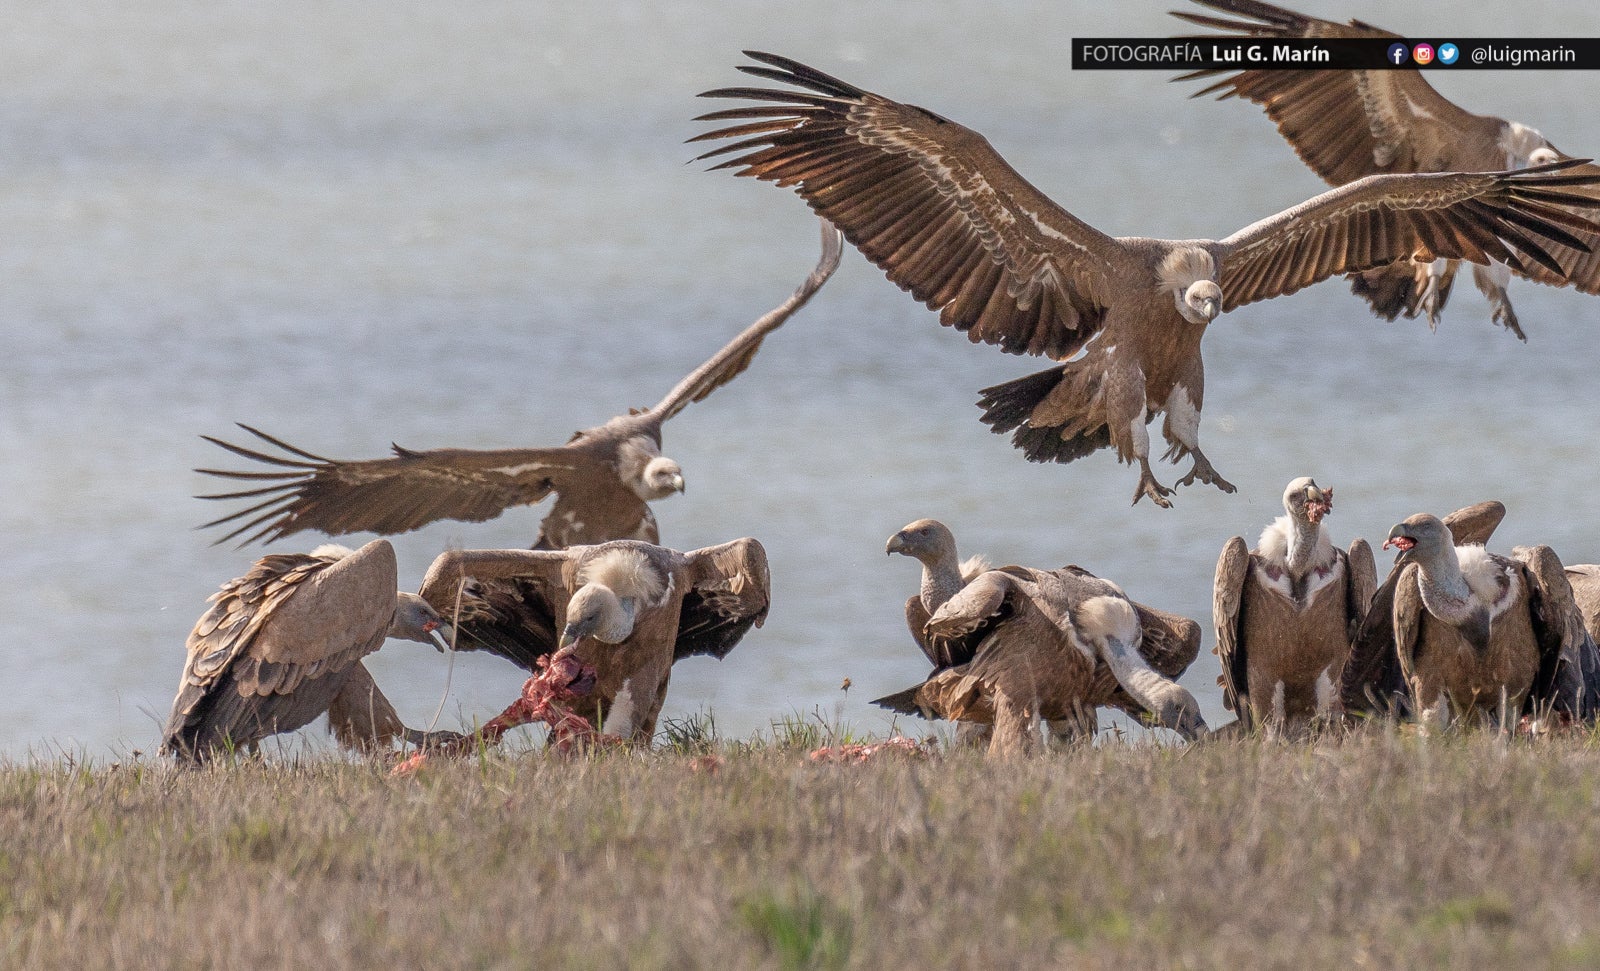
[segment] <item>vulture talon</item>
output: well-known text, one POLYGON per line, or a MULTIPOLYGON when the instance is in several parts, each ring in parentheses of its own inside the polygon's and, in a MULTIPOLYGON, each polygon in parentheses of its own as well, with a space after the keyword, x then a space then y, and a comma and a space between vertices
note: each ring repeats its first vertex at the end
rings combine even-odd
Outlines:
POLYGON ((1141 474, 1140 482, 1135 492, 1132 504, 1136 506, 1141 499, 1148 497, 1158 506, 1162 508, 1171 508, 1172 504, 1166 497, 1172 495, 1174 490, 1161 485, 1149 471, 1141 474))
POLYGON ((1236 487, 1220 476, 1206 458, 1195 450, 1195 461, 1189 472, 1177 481, 1177 486, 1188 486, 1197 481, 1207 484, 1213 485, 1226 494, 1232 494, 1236 492, 1236 487))

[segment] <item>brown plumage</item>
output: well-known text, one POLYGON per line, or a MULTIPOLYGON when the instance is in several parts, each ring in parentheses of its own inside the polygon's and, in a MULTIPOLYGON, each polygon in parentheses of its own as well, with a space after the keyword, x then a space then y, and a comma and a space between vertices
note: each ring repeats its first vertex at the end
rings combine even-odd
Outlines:
POLYGON ((1333 546, 1321 521, 1332 509, 1332 488, 1322 489, 1309 477, 1291 481, 1282 499, 1287 513, 1268 526, 1252 551, 1238 535, 1226 542, 1216 569, 1213 612, 1225 705, 1236 712, 1243 730, 1262 724, 1273 734, 1299 732, 1315 719, 1331 719, 1339 710, 1338 688, 1345 663, 1376 585, 1373 551, 1363 539, 1353 541, 1347 553, 1333 546))
POLYGON ((1069 363, 983 391, 984 420, 997 432, 1017 431, 1012 440, 1033 461, 1070 461, 1112 445, 1121 460, 1141 467, 1134 502, 1146 496, 1164 507, 1171 492, 1150 473, 1147 423, 1162 412, 1168 459, 1192 456, 1193 467, 1178 483, 1206 482, 1233 491, 1202 453, 1197 442, 1204 380, 1200 348, 1206 325, 1223 311, 1299 290, 1330 276, 1387 264, 1421 253, 1476 262, 1543 263, 1556 276, 1563 272, 1545 250, 1555 243, 1584 247, 1569 229, 1600 232, 1600 227, 1557 205, 1600 206, 1568 188, 1600 182, 1600 171, 1577 175, 1550 167, 1523 173, 1382 176, 1340 187, 1218 240, 1113 239, 1071 215, 1017 174, 979 134, 928 111, 874 94, 784 57, 746 51, 762 65, 739 69, 792 87, 718 89, 703 96, 758 102, 701 116, 700 120, 737 123, 693 138, 734 140, 700 158, 733 153, 718 167, 794 189, 896 283, 939 314, 942 322, 1008 352, 1045 355, 1069 363))
POLYGON ((981 573, 935 611, 926 626, 926 635, 939 666, 923 683, 873 702, 892 711, 994 727, 989 752, 997 756, 1032 751, 1039 741, 1036 721, 1046 719, 1059 734, 1072 725, 1082 734, 1093 734, 1098 706, 1114 705, 1193 739, 1206 731, 1194 698, 1171 678, 1159 672, 1143 652, 1150 649, 1167 662, 1198 651, 1199 625, 1168 615, 1141 610, 1115 585, 1073 566, 1049 572, 1011 566, 981 573), (1153 622, 1164 629, 1145 645, 1144 626, 1153 622))
MULTIPOLYGON (((1394 601, 1404 564, 1396 563, 1371 598, 1341 679, 1340 698, 1345 714, 1368 715, 1404 714, 1410 711, 1407 690, 1396 653, 1393 620, 1394 601)), ((1455 510, 1443 519, 1456 545, 1486 545, 1505 515, 1505 505, 1493 499, 1455 510)))
MULTIPOLYGON (((558 647, 574 643, 580 659, 596 668, 596 684, 583 714, 606 732, 647 744, 652 736, 675 659, 702 654, 723 658, 751 627, 764 623, 770 599, 770 583, 764 549, 755 539, 747 538, 684 553, 637 541, 617 541, 565 550, 451 550, 440 555, 429 569, 420 594, 431 603, 450 603, 466 581, 518 581, 560 634, 558 647)), ((474 596, 464 593, 470 615, 474 596)))
POLYGON ((1397 546, 1405 566, 1396 590, 1393 611, 1396 652, 1413 709, 1424 723, 1442 728, 1459 718, 1499 724, 1502 730, 1511 731, 1523 715, 1539 718, 1551 713, 1575 720, 1584 718, 1586 654, 1594 651, 1560 561, 1550 547, 1518 547, 1509 558, 1488 553, 1481 545, 1455 546, 1449 528, 1434 516, 1419 513, 1394 526, 1384 547, 1397 546))
MULTIPOLYGON (((387 541, 375 540, 355 552, 332 546, 307 554, 273 554, 259 559, 245 576, 225 583, 189 636, 187 661, 162 743, 162 751, 198 761, 226 747, 253 747, 263 737, 300 728, 325 712, 348 687, 333 726, 341 741, 359 748, 385 740, 381 734, 397 732, 398 721, 384 700, 381 711, 361 712, 363 690, 377 691, 360 661, 393 636, 446 647, 439 615, 416 595, 398 592, 395 553, 387 541)), ((424 739, 398 726, 398 730, 417 743, 424 739)))
MULTIPOLYGON (((1373 174, 1505 170, 1568 159, 1537 131, 1519 123, 1467 111, 1441 96, 1418 70, 1317 71, 1256 69, 1229 73, 1218 70, 1193 72, 1178 81, 1226 75, 1194 96, 1241 97, 1260 105, 1303 161, 1328 183, 1339 186, 1373 174)), ((1423 261, 1403 260, 1349 276, 1353 291, 1368 300, 1376 314, 1391 320, 1401 313, 1411 319, 1424 312, 1433 327, 1443 309, 1459 264, 1455 260, 1423 261)), ((1254 37, 1399 39, 1399 35, 1356 20, 1343 24, 1307 16, 1255 0, 1194 0, 1204 6, 1245 19, 1233 19, 1175 11, 1174 16, 1201 26, 1254 37)), ((1586 293, 1600 293, 1600 255, 1592 251, 1599 238, 1593 230, 1573 228, 1584 249, 1558 243, 1545 247, 1562 269, 1558 273, 1536 264, 1511 265, 1513 269, 1542 283, 1574 286, 1586 293)), ((1490 301, 1493 320, 1526 340, 1504 287, 1510 280, 1503 267, 1473 266, 1474 282, 1490 301)), ((1584 165, 1573 173, 1600 173, 1594 165, 1584 165)), ((1571 191, 1593 196, 1595 189, 1573 186, 1571 191)))
POLYGON ((891 536, 886 543, 886 553, 910 556, 922 565, 921 585, 918 594, 907 599, 905 607, 907 626, 919 648, 935 667, 942 666, 927 637, 925 627, 932 614, 967 583, 990 568, 983 556, 974 556, 965 561, 960 560, 953 534, 943 523, 933 519, 921 519, 911 523, 891 536))
POLYGON ((393 536, 442 519, 485 521, 514 506, 537 503, 553 494, 556 500, 542 522, 535 548, 554 549, 626 538, 656 543, 660 535, 648 503, 683 490, 684 480, 678 463, 661 455, 663 425, 672 417, 746 370, 767 335, 779 327, 823 285, 838 265, 843 245, 836 230, 822 224, 823 257, 802 285, 783 303, 756 321, 680 382, 652 408, 616 416, 600 426, 579 432, 563 447, 492 450, 440 449, 418 452, 395 445, 393 458, 345 462, 314 455, 246 425, 239 426, 285 453, 272 455, 205 436, 207 440, 244 458, 286 469, 278 472, 199 469, 207 475, 274 483, 260 488, 202 496, 214 500, 256 499, 255 504, 206 524, 202 528, 226 525, 233 527, 218 543, 244 535, 243 543, 277 540, 306 529, 337 536, 361 531, 393 536))

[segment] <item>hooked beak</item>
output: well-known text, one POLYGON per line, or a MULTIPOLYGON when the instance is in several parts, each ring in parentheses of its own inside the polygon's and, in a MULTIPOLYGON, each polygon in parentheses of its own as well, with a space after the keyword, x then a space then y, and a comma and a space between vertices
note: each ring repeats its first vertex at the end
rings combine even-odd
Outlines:
POLYGON ((1202 301, 1202 312, 1208 321, 1213 321, 1220 314, 1220 303, 1214 298, 1207 298, 1202 301))
POLYGON ((1412 537, 1407 535, 1403 526, 1398 525, 1392 529, 1382 548, 1386 550, 1392 546, 1400 551, 1396 559, 1397 564, 1407 561, 1409 555, 1416 544, 1416 540, 1412 537))
POLYGON ((682 494, 686 492, 686 483, 684 477, 680 474, 674 474, 670 481, 671 485, 678 493, 682 494))
POLYGON ((1308 488, 1306 506, 1308 520, 1313 524, 1319 524, 1324 517, 1330 513, 1333 507, 1333 491, 1331 487, 1325 490, 1313 485, 1308 488))
POLYGON ((886 554, 891 555, 897 553, 903 553, 905 549, 906 536, 904 531, 899 531, 891 536, 888 540, 886 546, 886 554))
POLYGON ((450 645, 455 635, 454 629, 447 623, 442 623, 426 631, 438 652, 446 653, 451 649, 450 645))
POLYGON ((569 623, 563 629, 558 642, 558 651, 573 646, 583 638, 588 632, 584 630, 577 624, 569 623))

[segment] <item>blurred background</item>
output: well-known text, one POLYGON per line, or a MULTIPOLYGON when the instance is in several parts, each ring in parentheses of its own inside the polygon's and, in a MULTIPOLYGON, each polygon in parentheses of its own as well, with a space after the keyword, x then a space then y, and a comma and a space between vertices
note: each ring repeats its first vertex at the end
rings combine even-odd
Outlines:
MULTIPOLYGON (((240 464, 199 439, 245 421, 323 456, 375 459, 394 441, 412 448, 554 445, 630 406, 645 406, 798 283, 816 259, 817 224, 794 194, 692 165, 700 90, 739 83, 742 47, 782 52, 871 90, 928 107, 984 133, 1020 172, 1075 214, 1110 234, 1217 238, 1323 190, 1254 105, 1193 100, 1163 72, 1069 72, 1072 36, 1165 36, 1187 30, 1159 3, 1030 2, 560 3, 279 2, 22 4, 0 5, 0 293, 0 612, 12 623, 0 647, 0 757, 113 756, 155 746, 184 661, 184 639, 210 594, 264 551, 218 546, 195 526, 227 510, 189 497, 217 487, 192 467, 240 464)), ((1337 490, 1331 534, 1380 540, 1405 515, 1499 497, 1511 510, 1492 547, 1549 542, 1568 563, 1600 560, 1589 486, 1599 469, 1589 391, 1600 335, 1600 300, 1519 281, 1511 289, 1529 345, 1498 329, 1464 273, 1437 335, 1419 321, 1377 321, 1340 280, 1231 313, 1209 328, 1202 443, 1238 494, 1184 488, 1170 511, 1129 504, 1136 475, 1106 451, 1070 465, 1033 465, 978 422, 977 389, 1045 366, 967 343, 850 250, 833 282, 769 341, 747 374, 667 425, 664 450, 685 466, 688 494, 656 504, 664 543, 684 550, 750 534, 767 545, 774 579, 771 618, 723 662, 697 658, 676 668, 665 717, 710 711, 724 737, 748 736, 784 716, 817 717, 881 735, 891 720, 866 702, 919 680, 927 668, 903 626, 902 603, 918 586, 916 563, 882 553, 888 534, 923 515, 949 522, 963 551, 1042 568, 1077 563, 1121 583, 1134 598, 1199 619, 1209 634, 1186 680, 1214 725, 1223 720, 1209 629, 1213 564, 1229 535, 1253 539, 1279 512, 1283 484, 1304 473, 1337 490)), ((1470 109, 1530 123, 1570 154, 1600 153, 1595 72, 1430 72, 1440 92, 1470 109)), ((1299 1, 1306 14, 1366 20, 1421 38, 1600 35, 1600 9, 1550 0, 1513 5, 1299 1)), ((409 590, 443 547, 528 546, 545 506, 479 524, 443 523, 395 539, 409 590)), ((445 690, 446 659, 418 645, 395 641, 368 663, 410 723, 427 723, 445 690)), ((523 675, 495 657, 458 657, 441 726, 490 717, 514 697, 523 675)), ((304 533, 267 549, 308 550, 324 538, 304 533)), ((1188 466, 1157 470, 1169 484, 1188 466)))

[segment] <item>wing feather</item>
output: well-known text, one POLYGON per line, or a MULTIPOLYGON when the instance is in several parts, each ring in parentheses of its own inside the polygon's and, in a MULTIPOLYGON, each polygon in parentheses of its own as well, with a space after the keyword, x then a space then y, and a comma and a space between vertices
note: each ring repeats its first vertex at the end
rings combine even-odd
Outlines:
POLYGON ((705 92, 702 96, 788 103, 790 112, 781 116, 762 106, 713 112, 697 120, 746 122, 698 135, 692 141, 734 137, 742 140, 704 153, 700 159, 736 154, 715 168, 737 168, 737 174, 792 187, 898 285, 941 315, 941 322, 1009 352, 1069 358, 1101 328, 1109 295, 1108 272, 1136 271, 1135 261, 1124 246, 1067 213, 1017 174, 980 135, 928 111, 878 96, 784 57, 747 50, 746 55, 768 66, 740 66, 746 73, 806 90, 727 88, 705 92))
POLYGON ((1234 536, 1226 542, 1220 555, 1215 573, 1213 601, 1213 617, 1217 638, 1216 648, 1222 672, 1218 680, 1222 687, 1225 706, 1236 713, 1242 730, 1249 731, 1252 726, 1252 715, 1248 695, 1248 648, 1241 635, 1240 624, 1244 590, 1250 571, 1250 553, 1242 537, 1234 536))
POLYGON ((726 656, 751 628, 763 626, 770 604, 770 577, 764 548, 755 539, 743 538, 727 543, 684 553, 690 577, 690 587, 683 599, 673 661, 694 655, 710 655, 720 659, 726 656))

